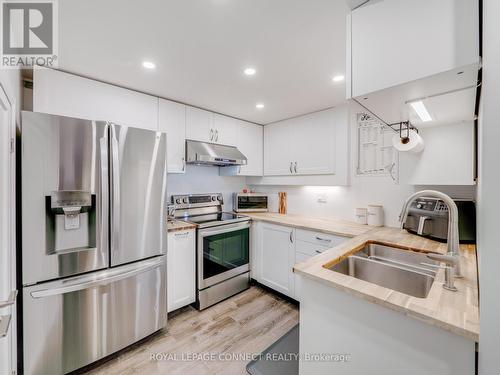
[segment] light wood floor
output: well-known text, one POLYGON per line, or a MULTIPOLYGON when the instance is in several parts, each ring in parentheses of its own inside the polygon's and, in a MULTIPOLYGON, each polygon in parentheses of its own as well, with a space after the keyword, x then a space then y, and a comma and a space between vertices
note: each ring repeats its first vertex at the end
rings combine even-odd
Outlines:
POLYGON ((88 373, 93 375, 152 374, 181 374, 185 375, 226 374, 246 374, 246 361, 171 361, 173 352, 180 357, 192 353, 260 353, 298 323, 299 312, 297 306, 257 286, 253 286, 248 290, 229 299, 200 312, 191 307, 187 307, 171 314, 166 329, 130 350, 92 370, 88 373), (164 360, 156 361, 149 358, 156 353, 161 353, 171 357, 164 360))

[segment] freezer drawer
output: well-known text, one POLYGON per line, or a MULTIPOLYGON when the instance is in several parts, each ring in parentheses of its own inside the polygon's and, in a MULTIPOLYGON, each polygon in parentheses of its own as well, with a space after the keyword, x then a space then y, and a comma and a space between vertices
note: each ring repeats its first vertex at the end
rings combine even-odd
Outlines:
POLYGON ((161 256, 144 261, 68 279, 45 283, 23 289, 24 349, 24 374, 53 375, 66 373, 84 366, 121 349, 166 326, 166 256, 161 256))

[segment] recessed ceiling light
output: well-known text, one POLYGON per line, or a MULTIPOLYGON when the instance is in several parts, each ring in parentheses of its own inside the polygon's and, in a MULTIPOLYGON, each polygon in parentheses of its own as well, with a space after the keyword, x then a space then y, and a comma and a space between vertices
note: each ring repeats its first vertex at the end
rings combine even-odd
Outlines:
POLYGON ((156 67, 155 63, 148 61, 143 61, 142 66, 147 69, 155 69, 156 67))
POLYGON ((427 109, 422 101, 411 102, 410 104, 421 120, 421 121, 426 122, 432 121, 432 118, 427 109))
POLYGON ((256 106, 257 109, 262 109, 266 106, 262 103, 257 103, 256 106))
POLYGON ((256 69, 251 67, 247 67, 249 68, 244 69, 244 74, 248 76, 252 76, 256 74, 256 69))
POLYGON ((332 78, 333 82, 340 82, 344 80, 345 79, 344 75, 337 75, 332 78))

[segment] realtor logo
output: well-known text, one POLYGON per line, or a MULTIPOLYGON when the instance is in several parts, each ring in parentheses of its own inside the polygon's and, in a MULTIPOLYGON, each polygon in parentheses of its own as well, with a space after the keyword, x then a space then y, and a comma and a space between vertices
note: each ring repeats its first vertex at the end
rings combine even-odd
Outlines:
POLYGON ((2 35, 1 39, 2 43, 1 54, 2 52, 1 65, 5 68, 22 68, 31 67, 35 65, 52 67, 56 67, 57 57, 57 0, 44 0, 46 1, 30 0, 19 1, 13 0, 0 0, 1 5, 2 35))

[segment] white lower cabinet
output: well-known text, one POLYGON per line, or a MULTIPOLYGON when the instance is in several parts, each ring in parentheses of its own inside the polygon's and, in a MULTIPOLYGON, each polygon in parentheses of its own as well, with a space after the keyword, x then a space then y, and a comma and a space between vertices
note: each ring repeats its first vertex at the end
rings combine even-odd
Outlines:
POLYGON ((195 229, 188 230, 169 232, 168 237, 167 274, 167 308, 168 312, 172 311, 195 302, 196 296, 195 282, 196 278, 196 252, 195 229))
POLYGON ((294 297, 294 282, 293 267, 295 263, 294 229, 289 227, 274 225, 275 224, 261 223, 259 264, 260 272, 260 282, 265 285, 292 298, 294 297))
POLYGON ((347 237, 299 229, 261 222, 254 222, 251 229, 252 253, 252 278, 261 283, 300 302, 300 277, 293 273, 293 268, 296 263, 304 262, 312 257, 340 244, 349 238, 347 237))

